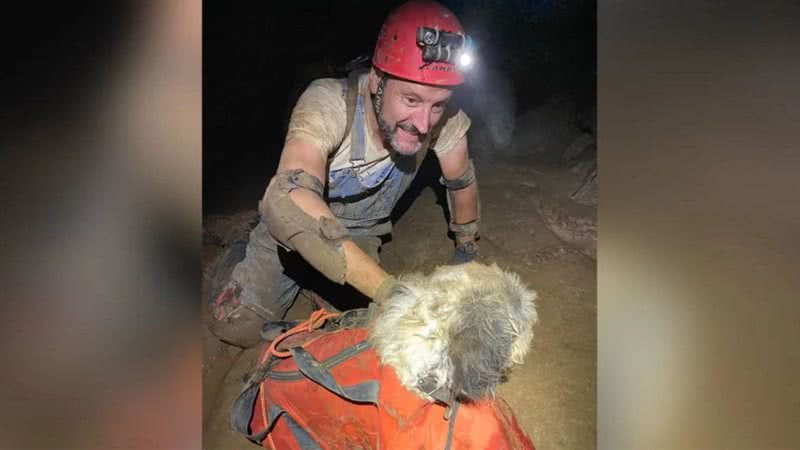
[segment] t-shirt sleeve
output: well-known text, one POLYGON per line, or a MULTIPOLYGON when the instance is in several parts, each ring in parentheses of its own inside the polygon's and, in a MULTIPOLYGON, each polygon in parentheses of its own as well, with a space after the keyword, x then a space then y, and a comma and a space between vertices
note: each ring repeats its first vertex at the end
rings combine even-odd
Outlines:
POLYGON ((456 113, 447 117, 439 132, 431 146, 437 156, 443 155, 452 150, 455 146, 465 135, 471 124, 471 120, 460 108, 456 113))
POLYGON ((346 103, 343 94, 343 86, 340 80, 332 79, 319 79, 310 83, 298 100, 292 112, 285 140, 300 138, 317 146, 325 159, 338 148, 344 137, 346 125, 346 103))

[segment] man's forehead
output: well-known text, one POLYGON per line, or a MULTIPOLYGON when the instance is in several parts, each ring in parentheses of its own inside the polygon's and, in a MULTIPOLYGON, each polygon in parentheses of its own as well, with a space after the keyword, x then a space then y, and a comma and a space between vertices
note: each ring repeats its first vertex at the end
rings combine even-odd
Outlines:
POLYGON ((425 100, 435 102, 441 101, 449 99, 453 92, 451 88, 423 84, 397 79, 392 80, 397 83, 397 88, 400 93, 407 94, 414 94, 425 100))

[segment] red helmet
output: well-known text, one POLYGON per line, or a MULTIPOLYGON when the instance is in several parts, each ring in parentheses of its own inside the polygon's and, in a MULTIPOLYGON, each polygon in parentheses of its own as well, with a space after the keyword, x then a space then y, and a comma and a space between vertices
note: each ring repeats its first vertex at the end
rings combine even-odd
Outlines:
POLYGON ((390 13, 381 29, 372 60, 373 65, 385 73, 408 80, 427 84, 447 86, 461 84, 464 80, 463 75, 457 65, 453 63, 454 57, 449 57, 450 47, 430 48, 440 53, 442 48, 448 53, 448 57, 431 62, 426 54, 427 63, 423 58, 423 47, 419 43, 423 38, 421 29, 429 29, 430 37, 438 39, 440 34, 456 38, 464 45, 466 37, 461 24, 452 12, 443 6, 433 1, 412 1, 402 5, 390 13), (452 62, 441 61, 445 59, 452 62))

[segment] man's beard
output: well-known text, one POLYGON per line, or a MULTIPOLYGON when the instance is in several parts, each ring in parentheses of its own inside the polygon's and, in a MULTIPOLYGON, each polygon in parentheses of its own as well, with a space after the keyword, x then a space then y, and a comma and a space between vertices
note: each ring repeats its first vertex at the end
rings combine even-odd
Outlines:
POLYGON ((397 123, 393 126, 383 119, 382 114, 378 114, 377 119, 378 124, 384 143, 389 145, 394 151, 402 155, 411 155, 418 152, 426 138, 426 134, 421 134, 417 128, 413 124, 402 122, 397 123), (410 146, 401 144, 397 138, 398 127, 411 134, 416 135, 419 142, 410 146))

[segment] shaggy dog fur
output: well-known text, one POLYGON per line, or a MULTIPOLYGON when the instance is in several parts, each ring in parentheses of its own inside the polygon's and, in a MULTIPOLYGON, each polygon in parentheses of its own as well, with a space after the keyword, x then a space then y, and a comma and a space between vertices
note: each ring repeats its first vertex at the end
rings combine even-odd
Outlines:
POLYGON ((370 328, 370 343, 376 350, 382 364, 393 367, 399 379, 404 386, 430 401, 434 400, 433 393, 438 392, 437 398, 455 399, 474 400, 494 395, 496 387, 513 364, 521 363, 533 338, 533 326, 537 320, 534 302, 538 295, 523 285, 516 274, 505 272, 496 265, 488 266, 476 263, 469 263, 464 265, 439 267, 429 276, 414 274, 399 277, 397 285, 377 313, 370 328))

